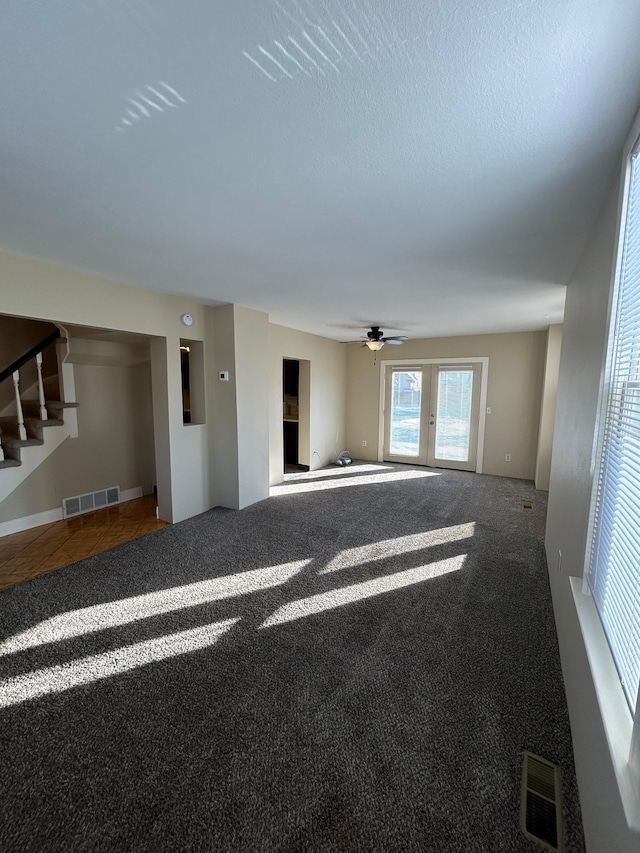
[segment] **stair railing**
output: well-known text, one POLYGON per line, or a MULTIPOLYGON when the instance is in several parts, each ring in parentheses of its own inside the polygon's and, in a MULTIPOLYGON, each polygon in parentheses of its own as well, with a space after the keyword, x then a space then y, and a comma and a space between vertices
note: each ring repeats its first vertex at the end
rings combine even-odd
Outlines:
MULTIPOLYGON (((23 441, 27 440, 27 434, 25 424, 19 385, 20 381, 20 369, 34 358, 37 372, 38 395, 40 420, 48 420, 45 400, 44 385, 42 375, 42 354, 44 350, 58 339, 61 334, 59 328, 54 331, 0 372, 0 384, 10 377, 12 378, 15 397, 18 434, 19 439, 23 441)), ((0 462, 5 459, 0 436, 0 462)))

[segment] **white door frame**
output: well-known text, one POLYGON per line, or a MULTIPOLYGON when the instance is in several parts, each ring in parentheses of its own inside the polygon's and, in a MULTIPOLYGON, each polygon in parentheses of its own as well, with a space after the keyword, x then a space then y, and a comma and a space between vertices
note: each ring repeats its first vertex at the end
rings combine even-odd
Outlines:
POLYGON ((481 364, 480 408, 479 415, 476 464, 476 473, 482 473, 483 462, 488 382, 488 375, 489 357, 456 357, 454 358, 425 358, 403 359, 385 359, 380 361, 379 427, 378 454, 378 461, 383 462, 385 394, 385 382, 386 368, 391 367, 432 365, 437 364, 481 364))

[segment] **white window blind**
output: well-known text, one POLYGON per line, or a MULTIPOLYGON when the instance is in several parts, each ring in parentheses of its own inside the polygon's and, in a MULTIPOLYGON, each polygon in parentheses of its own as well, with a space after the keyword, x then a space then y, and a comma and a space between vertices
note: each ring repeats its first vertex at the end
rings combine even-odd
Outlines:
POLYGON ((631 154, 626 213, 623 229, 622 250, 613 296, 603 406, 603 416, 596 484, 589 582, 632 714, 635 712, 640 676, 640 172, 639 143, 631 154))

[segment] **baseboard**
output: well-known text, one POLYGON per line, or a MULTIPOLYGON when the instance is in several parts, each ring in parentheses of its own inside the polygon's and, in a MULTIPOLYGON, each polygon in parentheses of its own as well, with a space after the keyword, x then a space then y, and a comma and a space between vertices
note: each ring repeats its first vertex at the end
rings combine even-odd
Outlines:
POLYGON ((139 498, 143 496, 143 490, 141 486, 126 490, 121 490, 120 495, 120 502, 127 502, 127 501, 139 498))
MULTIPOLYGON (((9 535, 62 520, 63 516, 62 508, 56 508, 24 517, 3 522, 0 522, 0 538, 9 535)), ((125 502, 139 498, 143 496, 143 491, 141 486, 129 489, 120 492, 120 503, 125 502)))
POLYGON ((0 522, 0 537, 20 532, 36 527, 62 520, 63 516, 62 507, 11 520, 0 522))

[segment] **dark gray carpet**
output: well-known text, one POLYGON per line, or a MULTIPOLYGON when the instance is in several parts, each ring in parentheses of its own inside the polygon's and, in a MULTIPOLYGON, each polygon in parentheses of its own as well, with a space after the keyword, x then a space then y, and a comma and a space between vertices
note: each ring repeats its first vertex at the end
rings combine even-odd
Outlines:
POLYGON ((568 851, 582 851, 583 843, 569 729, 542 543, 547 497, 524 481, 390 465, 378 472, 357 466, 304 475, 280 488, 278 495, 238 513, 218 509, 0 593, 0 849, 4 851, 424 851, 539 851, 518 829, 521 752, 524 747, 558 762, 563 769, 568 851), (533 499, 533 510, 521 509, 520 500, 533 499))

